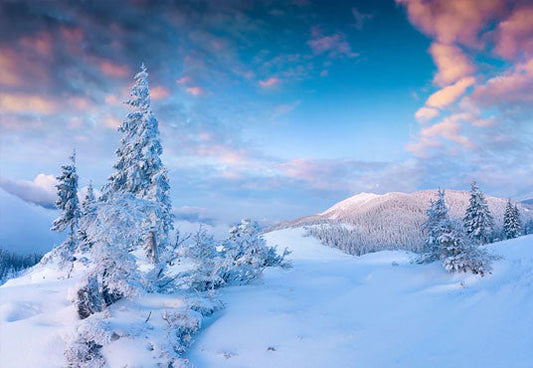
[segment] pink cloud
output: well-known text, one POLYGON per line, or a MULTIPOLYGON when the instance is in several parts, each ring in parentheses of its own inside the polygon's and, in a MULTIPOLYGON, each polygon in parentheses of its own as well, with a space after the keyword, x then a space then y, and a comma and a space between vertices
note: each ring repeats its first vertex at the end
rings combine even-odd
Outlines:
POLYGON ((274 77, 270 77, 270 78, 263 80, 261 80, 258 82, 261 87, 266 88, 270 88, 275 86, 279 84, 280 82, 280 80, 278 78, 274 77))
POLYGON ((34 87, 36 82, 42 85, 44 85, 50 82, 50 75, 47 63, 43 63, 39 58, 30 57, 25 53, 13 48, 4 47, 0 47, 0 85, 4 85, 10 87, 14 87, 27 86, 34 87))
POLYGON ((6 93, 0 93, 0 111, 11 113, 36 113, 46 115, 50 114, 56 111, 58 106, 57 102, 47 97, 34 94, 10 93, 4 92, 6 93))
POLYGON ((316 27, 312 32, 313 38, 306 43, 310 46, 315 55, 328 54, 329 57, 334 57, 345 56, 350 58, 359 56, 359 54, 352 52, 351 47, 345 38, 344 34, 340 33, 335 34, 328 36, 322 35, 320 31, 316 27))
POLYGON ((50 34, 45 32, 42 32, 32 37, 25 37, 21 38, 19 42, 23 47, 43 56, 48 58, 52 56, 52 38, 50 34))
POLYGON ((475 77, 465 77, 460 80, 454 84, 441 89, 433 94, 428 98, 426 102, 426 106, 433 107, 441 109, 455 102, 458 98, 464 94, 467 88, 473 85, 475 81, 475 77))
POLYGON ((157 86, 150 89, 150 97, 155 100, 163 99, 168 97, 170 95, 170 91, 166 88, 162 86, 157 86))
POLYGON ((189 83, 191 80, 192 79, 188 76, 184 76, 180 78, 176 81, 177 83, 177 84, 181 85, 189 83))
POLYGON ((438 42, 448 44, 457 42, 466 45, 479 47, 481 43, 479 39, 479 34, 489 21, 502 13, 505 9, 505 0, 500 0, 396 0, 396 2, 406 6, 409 20, 424 33, 435 38, 438 42))
POLYGON ((438 85, 443 86, 456 82, 463 78, 468 76, 475 72, 475 68, 468 58, 458 46, 439 43, 433 43, 430 48, 430 52, 437 66, 438 71, 434 78, 434 82, 438 85))
POLYGON ((123 78, 128 76, 131 74, 128 66, 124 65, 120 65, 108 60, 99 60, 97 63, 99 68, 101 72, 108 76, 112 77, 123 78))
POLYGON ((533 57, 526 62, 518 64, 502 75, 490 79, 484 84, 477 87, 471 96, 482 105, 520 103, 524 103, 533 102, 533 57))
POLYGON ((21 76, 18 72, 17 62, 16 58, 14 54, 11 50, 5 49, 0 49, 0 84, 12 87, 21 84, 22 80, 21 76))
POLYGON ((115 130, 119 127, 121 123, 119 119, 115 118, 114 116, 108 115, 103 120, 104 126, 111 129, 115 130))
POLYGON ((533 56, 533 6, 516 8, 510 16, 499 24, 496 31, 497 37, 496 36, 497 42, 495 48, 497 53, 505 58, 512 59, 520 55, 524 55, 527 57, 533 56))
POLYGON ((434 108, 425 107, 421 107, 415 114, 415 118, 420 122, 425 122, 431 120, 439 115, 439 110, 438 110, 434 108))
POLYGON ((206 91, 202 88, 198 86, 194 86, 186 88, 186 92, 192 95, 197 96, 203 95, 205 92, 206 91))
POLYGON ((410 142, 405 148, 419 158, 427 155, 429 149, 443 146, 441 140, 447 140, 456 143, 465 148, 472 148, 475 146, 471 140, 462 134, 462 123, 474 121, 475 117, 469 113, 456 113, 446 117, 437 123, 426 127, 421 130, 418 139, 413 142, 410 142))

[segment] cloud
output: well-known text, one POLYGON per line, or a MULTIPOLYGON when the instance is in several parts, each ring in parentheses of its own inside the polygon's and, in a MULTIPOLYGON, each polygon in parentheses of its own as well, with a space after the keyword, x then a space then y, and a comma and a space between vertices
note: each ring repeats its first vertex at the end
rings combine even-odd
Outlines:
POLYGON ((362 29, 366 21, 372 19, 374 15, 370 14, 366 14, 361 12, 357 9, 358 8, 352 7, 351 11, 355 19, 355 26, 358 30, 362 29))
POLYGON ((521 56, 525 57, 529 57, 533 56, 533 6, 524 6, 520 7, 516 7, 510 16, 498 24, 496 31, 496 42, 495 51, 504 58, 511 59, 515 59, 521 56))
POLYGON ((98 60, 97 62, 98 66, 103 74, 107 76, 118 78, 123 78, 127 77, 131 75, 131 71, 127 65, 120 65, 111 61, 107 60, 98 60))
POLYGON ((176 83, 181 85, 182 84, 186 84, 190 82, 191 80, 190 76, 184 76, 180 78, 176 81, 176 83))
POLYGON ((425 122, 431 120, 439 115, 439 110, 429 107, 421 107, 415 114, 415 118, 420 122, 425 122))
POLYGON ((193 87, 188 87, 186 88, 186 92, 194 96, 199 96, 205 94, 206 91, 201 87, 197 86, 191 86, 193 87))
POLYGON ((440 86, 445 86, 458 81, 473 74, 476 69, 463 52, 458 46, 433 42, 430 48, 430 52, 437 66, 438 71, 434 78, 435 83, 440 86))
POLYGON ((35 177, 34 181, 22 180, 14 180, 6 178, 0 178, 0 187, 6 191, 20 198, 25 201, 39 205, 46 208, 54 208, 56 199, 56 190, 55 186, 57 182, 54 176, 41 173, 35 177))
POLYGON ((503 74, 490 79, 484 84, 477 87, 472 94, 473 99, 483 106, 498 105, 503 107, 520 104, 524 105, 533 103, 533 58, 518 64, 503 74))
POLYGON ((274 110, 273 117, 274 119, 284 115, 287 115, 299 106, 301 102, 302 101, 298 100, 294 102, 289 104, 283 104, 276 106, 274 110))
POLYGON ((150 97, 155 100, 165 99, 166 98, 170 96, 170 91, 166 88, 162 86, 157 86, 150 89, 150 97))
POLYGON ((53 100, 45 96, 34 94, 16 93, 0 92, 0 110, 4 113, 28 113, 51 114, 57 110, 57 103, 53 100))
POLYGON ((407 9, 409 20, 413 24, 426 34, 435 38, 438 43, 445 44, 459 43, 464 45, 473 46, 479 46, 481 42, 479 38, 480 31, 484 28, 487 22, 501 14, 505 8, 505 0, 500 0, 396 0, 396 2, 404 5, 407 9))
POLYGON ((474 84, 476 78, 472 77, 465 77, 454 84, 446 87, 432 94, 426 101, 426 105, 430 107, 440 108, 441 109, 448 106, 453 103, 461 96, 465 93, 466 89, 474 84))
POLYGON ((10 87, 17 86, 20 84, 22 79, 19 73, 16 59, 13 55, 12 51, 5 49, 0 49, 0 84, 10 87))
POLYGON ((419 109, 415 114, 415 118, 420 122, 424 122, 429 121, 436 117, 440 114, 439 110, 447 107, 453 103, 465 93, 466 89, 475 83, 475 77, 466 77, 453 84, 445 87, 433 93, 426 101, 425 106, 419 109))
POLYGON ((465 148, 473 148, 474 144, 468 137, 463 134, 462 129, 462 123, 472 120, 472 115, 468 113, 458 113, 447 116, 433 125, 427 126, 421 129, 418 139, 410 143, 406 147, 406 149, 417 157, 427 157, 430 149, 435 148, 443 147, 442 140, 446 140, 456 143, 465 148))
POLYGON ((271 88, 278 85, 280 82, 281 81, 277 78, 275 77, 271 77, 266 79, 265 79, 258 82, 261 87, 266 88, 271 88))
POLYGON ((315 55, 320 55, 325 54, 331 58, 345 57, 352 58, 359 56, 359 54, 352 51, 350 44, 346 40, 346 36, 342 33, 337 33, 330 35, 323 35, 319 29, 315 27, 312 31, 312 38, 307 43, 311 48, 315 55))
POLYGON ((204 208, 192 206, 183 206, 173 210, 173 215, 177 221, 185 221, 195 223, 204 224, 214 226, 219 222, 216 219, 208 215, 208 209, 204 208))
POLYGON ((19 253, 27 254, 36 252, 41 253, 48 252, 55 245, 60 244, 63 240, 64 236, 49 230, 53 220, 57 215, 56 211, 43 208, 24 201, 0 188, 0 231, 0 242, 3 248, 19 253))

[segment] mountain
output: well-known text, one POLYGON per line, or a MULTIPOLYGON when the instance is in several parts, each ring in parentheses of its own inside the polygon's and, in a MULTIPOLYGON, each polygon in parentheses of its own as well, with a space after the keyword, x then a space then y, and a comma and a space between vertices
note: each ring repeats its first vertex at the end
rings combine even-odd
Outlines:
MULTIPOLYGON (((380 195, 371 193, 362 193, 349 198, 338 203, 323 212, 280 224, 269 230, 292 227, 312 226, 313 235, 332 246, 340 246, 336 243, 350 242, 349 248, 365 247, 369 251, 384 249, 399 249, 420 250, 423 244, 423 235, 419 228, 426 219, 426 211, 429 206, 430 200, 436 198, 436 190, 423 190, 412 193, 406 193, 394 192, 380 195), (316 233, 321 231, 322 235, 316 233)), ((465 191, 447 190, 445 199, 450 209, 451 218, 459 219, 463 217, 469 202, 470 193, 465 191)), ((503 217, 507 199, 487 196, 488 205, 495 221, 495 238, 500 237, 503 225, 503 217)), ((521 211, 523 223, 533 220, 533 207, 523 203, 516 203, 521 211)), ((366 251, 356 250, 357 255, 366 251)))

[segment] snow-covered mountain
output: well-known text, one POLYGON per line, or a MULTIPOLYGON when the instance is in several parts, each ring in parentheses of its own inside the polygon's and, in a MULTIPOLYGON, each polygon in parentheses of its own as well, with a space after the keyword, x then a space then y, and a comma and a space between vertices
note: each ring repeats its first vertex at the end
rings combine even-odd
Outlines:
MULTIPOLYGON (((436 198, 436 190, 423 190, 412 193, 406 193, 394 192, 380 195, 369 193, 361 193, 340 202, 321 213, 304 217, 277 225, 273 229, 292 227, 299 227, 317 224, 336 226, 340 224, 347 228, 353 241, 363 245, 369 245, 374 249, 396 249, 400 248, 416 250, 422 246, 423 238, 420 228, 426 217, 426 211, 429 206, 430 200, 436 198)), ((449 207, 451 217, 458 219, 462 218, 468 205, 470 193, 466 191, 446 190, 446 201, 449 207)), ((503 225, 503 217, 507 199, 487 195, 486 198, 495 222, 495 236, 499 238, 503 225)), ((533 220, 533 206, 518 202, 517 205, 520 209, 523 223, 533 220)))

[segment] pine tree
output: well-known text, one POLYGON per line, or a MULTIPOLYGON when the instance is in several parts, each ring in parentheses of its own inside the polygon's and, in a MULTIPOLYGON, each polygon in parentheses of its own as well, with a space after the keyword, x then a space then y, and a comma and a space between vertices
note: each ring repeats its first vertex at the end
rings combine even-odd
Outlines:
POLYGON ((158 122, 151 109, 150 93, 147 70, 143 64, 139 73, 135 75, 135 82, 130 94, 130 98, 127 102, 131 110, 119 128, 122 135, 121 144, 116 152, 118 159, 114 166, 115 172, 110 176, 108 184, 104 188, 104 200, 115 193, 130 193, 139 198, 155 202, 157 205, 151 214, 152 224, 147 230, 145 246, 147 252, 155 262, 156 257, 155 250, 160 247, 167 245, 169 231, 173 228, 169 192, 168 174, 160 158, 162 151, 158 122), (155 249, 150 249, 153 243, 155 249))
POLYGON ((78 176, 76 171, 75 152, 70 156, 71 164, 66 164, 61 166, 62 174, 56 177, 58 183, 56 186, 58 194, 58 198, 56 202, 56 207, 62 211, 61 215, 54 221, 51 230, 61 232, 68 228, 70 232, 71 239, 72 238, 77 227, 80 214, 77 194, 78 190, 78 176))
POLYGON ((483 193, 479 189, 474 179, 471 184, 471 191, 470 202, 463 219, 463 223, 467 234, 472 240, 481 244, 485 244, 490 242, 491 237, 493 230, 493 218, 488 207, 488 205, 483 193))
POLYGON ((459 226, 453 226, 450 230, 440 235, 438 239, 441 250, 441 256, 443 267, 449 272, 470 272, 483 275, 490 270, 490 257, 485 251, 477 249, 475 245, 470 243, 468 238, 465 239, 460 230, 459 226))
POLYGON ((517 232, 517 236, 518 236, 522 235, 523 227, 521 219, 520 211, 517 205, 518 204, 515 204, 514 209, 515 227, 517 232))
POLYGON ((79 245, 80 249, 84 251, 88 250, 92 245, 88 238, 87 229, 94 220, 96 216, 97 208, 97 204, 93 189, 92 182, 87 186, 87 192, 83 199, 80 210, 80 216, 78 233, 79 245))
POLYGON ((441 249, 439 239, 439 237, 443 234, 451 231, 452 225, 451 220, 448 214, 448 208, 445 202, 445 191, 440 189, 438 191, 438 199, 435 201, 431 199, 429 208, 426 212, 428 218, 422 226, 422 230, 426 234, 425 243, 425 255, 421 261, 426 262, 431 262, 440 259, 441 255, 441 249))
POLYGON ((515 205, 513 206, 509 198, 507 203, 506 208, 504 215, 504 232, 507 239, 515 238, 521 235, 521 227, 520 214, 517 206, 515 205))

